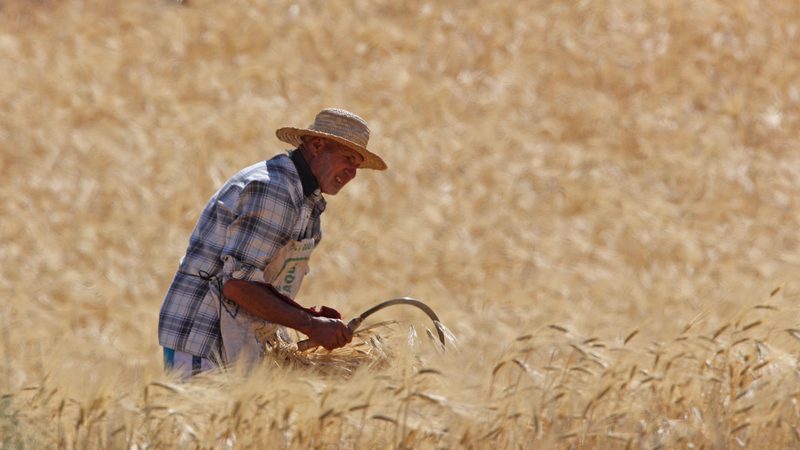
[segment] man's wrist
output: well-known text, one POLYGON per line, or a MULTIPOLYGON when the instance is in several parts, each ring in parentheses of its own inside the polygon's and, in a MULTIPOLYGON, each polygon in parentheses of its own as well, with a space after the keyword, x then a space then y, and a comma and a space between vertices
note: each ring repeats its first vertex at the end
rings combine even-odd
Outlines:
POLYGON ((314 317, 306 312, 301 310, 301 321, 300 325, 297 329, 302 333, 309 336, 311 331, 314 327, 314 317))

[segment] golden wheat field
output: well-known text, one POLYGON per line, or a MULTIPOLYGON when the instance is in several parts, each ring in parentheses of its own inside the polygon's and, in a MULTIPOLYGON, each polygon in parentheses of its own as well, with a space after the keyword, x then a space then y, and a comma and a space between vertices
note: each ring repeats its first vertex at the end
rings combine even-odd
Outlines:
POLYGON ((311 0, 189 1, 0 0, 0 449, 197 449, 304 448, 800 449, 800 7, 794 0, 617 0, 543 1, 311 0), (387 172, 364 171, 329 203, 323 218, 324 236, 297 301, 335 307, 348 318, 389 297, 412 296, 432 306, 454 337, 443 350, 429 337, 433 326, 420 311, 401 307, 381 311, 364 324, 374 326, 342 350, 301 354, 287 347, 256 371, 204 375, 184 383, 164 373, 156 333, 159 307, 204 203, 224 180, 241 168, 287 149, 273 134, 279 126, 307 126, 322 107, 348 108, 365 118, 373 131, 369 146, 390 165, 387 172))

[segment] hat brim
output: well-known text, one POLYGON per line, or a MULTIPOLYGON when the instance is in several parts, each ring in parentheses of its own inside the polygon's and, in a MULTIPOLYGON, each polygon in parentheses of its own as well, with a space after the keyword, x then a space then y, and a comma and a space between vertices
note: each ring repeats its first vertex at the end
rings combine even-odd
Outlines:
POLYGON ((358 167, 362 169, 387 170, 387 165, 381 158, 364 147, 351 141, 332 134, 306 129, 291 127, 285 127, 276 130, 276 136, 282 141, 290 144, 296 147, 300 145, 302 136, 314 136, 332 140, 349 148, 360 154, 365 159, 358 167))

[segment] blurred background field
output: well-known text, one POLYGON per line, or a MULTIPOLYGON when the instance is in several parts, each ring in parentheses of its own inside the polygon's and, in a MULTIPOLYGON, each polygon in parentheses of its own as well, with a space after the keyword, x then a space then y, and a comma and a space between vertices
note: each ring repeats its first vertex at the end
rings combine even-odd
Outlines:
POLYGON ((800 188, 800 5, 790 0, 616 1, 236 1, 136 2, 5 0, 0 2, 0 174, 0 448, 264 448, 494 448, 795 448, 800 445, 800 382, 798 378, 800 271, 798 192, 800 188), (349 318, 382 299, 409 294, 430 303, 458 340, 458 350, 439 351, 426 337, 424 316, 401 308, 380 313, 400 323, 381 332, 391 353, 388 363, 341 377, 310 368, 269 365, 247 379, 232 374, 180 385, 163 374, 156 334, 158 309, 199 212, 218 185, 240 168, 287 149, 273 134, 279 126, 307 126, 319 109, 331 106, 347 108, 366 118, 373 132, 369 146, 388 162, 389 172, 363 172, 330 202, 324 217, 324 236, 298 300, 307 305, 329 304, 349 318))

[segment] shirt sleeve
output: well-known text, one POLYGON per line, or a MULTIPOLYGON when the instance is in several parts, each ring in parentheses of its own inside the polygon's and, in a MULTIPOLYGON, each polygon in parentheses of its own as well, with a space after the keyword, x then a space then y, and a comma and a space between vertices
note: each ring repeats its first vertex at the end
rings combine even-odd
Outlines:
MULTIPOLYGON (((297 214, 287 186, 275 179, 270 180, 248 181, 235 200, 235 217, 226 230, 225 244, 221 254, 223 264, 222 279, 223 283, 232 278, 253 281, 262 281, 262 272, 266 266, 291 237, 291 233, 297 214)), ((218 201, 225 202, 225 197, 218 201)))

